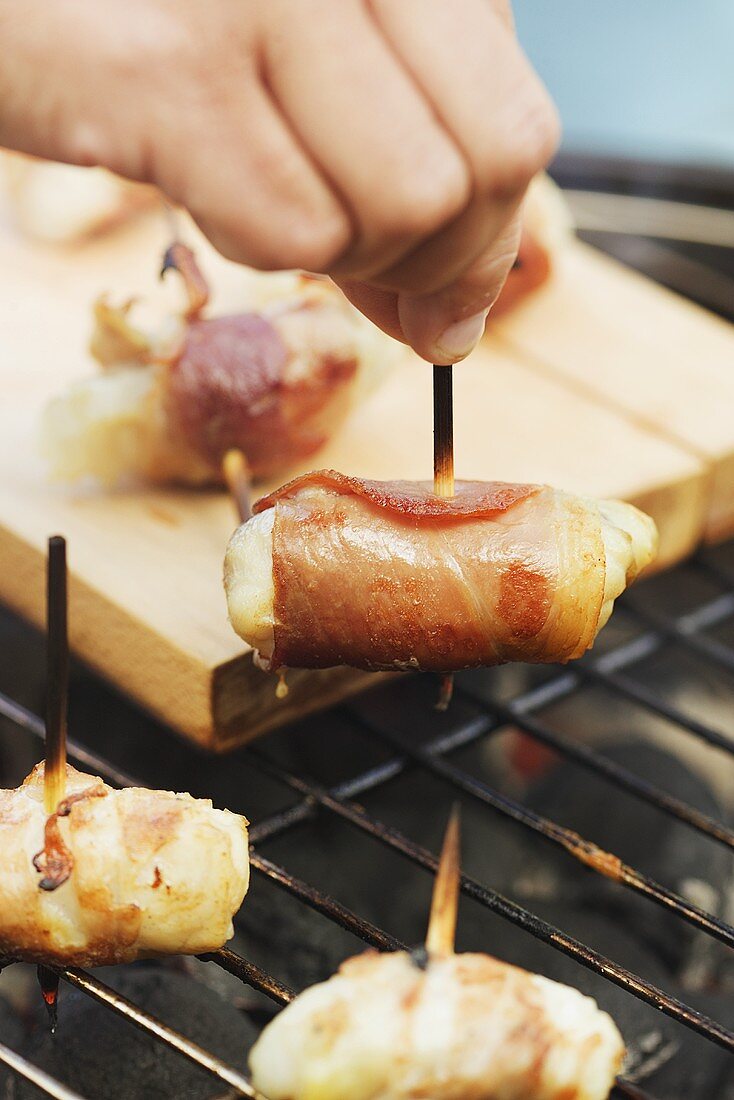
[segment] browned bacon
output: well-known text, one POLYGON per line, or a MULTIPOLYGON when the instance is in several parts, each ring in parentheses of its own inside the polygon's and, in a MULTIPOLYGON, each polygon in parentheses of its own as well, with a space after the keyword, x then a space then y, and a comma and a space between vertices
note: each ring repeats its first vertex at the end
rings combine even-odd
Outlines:
POLYGON ((259 314, 241 314, 190 322, 179 358, 170 366, 167 389, 167 413, 172 427, 217 473, 223 456, 231 447, 243 450, 253 475, 258 477, 311 454, 326 441, 335 421, 339 420, 357 369, 357 358, 322 355, 311 362, 309 372, 292 372, 290 352, 279 332, 276 323, 259 314))
POLYGON ((269 666, 324 667, 341 664, 370 669, 414 668, 444 670, 495 664, 511 660, 566 660, 584 653, 595 636, 604 597, 605 563, 600 516, 580 499, 542 486, 457 481, 454 499, 437 499, 427 484, 370 482, 324 470, 298 479, 257 503, 256 512, 275 508, 272 548, 274 647, 269 666))

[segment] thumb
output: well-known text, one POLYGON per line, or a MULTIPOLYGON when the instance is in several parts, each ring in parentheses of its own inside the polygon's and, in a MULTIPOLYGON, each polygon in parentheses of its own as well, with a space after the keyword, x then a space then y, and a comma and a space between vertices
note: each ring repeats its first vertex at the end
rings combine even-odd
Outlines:
POLYGON ((520 232, 520 220, 517 215, 488 249, 449 286, 431 295, 416 297, 400 294, 397 303, 397 314, 403 341, 411 345, 419 356, 432 363, 449 364, 465 358, 480 340, 484 330, 487 314, 498 297, 517 254, 520 232))
POLYGON ((470 353, 481 338, 487 314, 499 295, 509 271, 516 257, 520 234, 520 218, 517 214, 493 243, 454 283, 434 294, 416 297, 387 291, 364 282, 348 280, 334 280, 351 303, 387 334, 411 346, 419 356, 432 363, 447 364, 458 361, 470 353))

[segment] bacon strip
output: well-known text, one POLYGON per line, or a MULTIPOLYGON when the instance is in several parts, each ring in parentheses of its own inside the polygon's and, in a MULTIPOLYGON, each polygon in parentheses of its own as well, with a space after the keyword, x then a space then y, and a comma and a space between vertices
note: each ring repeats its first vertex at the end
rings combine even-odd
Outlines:
POLYGON ((474 481, 457 481, 455 487, 455 495, 451 498, 436 497, 431 482, 395 481, 374 481, 343 474, 334 470, 320 470, 299 476, 257 501, 253 507, 255 515, 273 506, 279 501, 296 498, 303 489, 315 486, 332 490, 340 494, 362 496, 379 507, 401 514, 436 518, 461 516, 474 517, 487 517, 504 511, 538 491, 539 486, 513 483, 474 481))
POLYGON ((454 499, 438 499, 424 483, 372 482, 327 470, 301 477, 256 503, 256 513, 273 507, 274 649, 268 665, 316 668, 344 664, 367 669, 429 669, 444 671, 512 661, 565 661, 586 651, 595 636, 604 594, 605 558, 599 511, 579 498, 543 486, 457 481, 454 499))
POLYGON ((289 368, 291 355, 275 323, 254 312, 189 322, 181 355, 169 368, 166 391, 167 412, 172 429, 218 473, 223 455, 230 449, 242 449, 256 478, 305 457, 322 446, 339 418, 358 368, 356 357, 320 356, 307 372, 294 376, 289 368))

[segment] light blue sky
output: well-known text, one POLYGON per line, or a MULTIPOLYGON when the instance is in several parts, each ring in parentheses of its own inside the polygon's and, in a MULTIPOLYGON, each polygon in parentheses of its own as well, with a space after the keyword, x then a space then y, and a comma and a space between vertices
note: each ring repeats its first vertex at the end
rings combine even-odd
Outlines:
POLYGON ((638 156, 696 160, 704 163, 734 166, 734 0, 515 0, 514 6, 521 41, 555 97, 564 123, 564 147, 638 156))

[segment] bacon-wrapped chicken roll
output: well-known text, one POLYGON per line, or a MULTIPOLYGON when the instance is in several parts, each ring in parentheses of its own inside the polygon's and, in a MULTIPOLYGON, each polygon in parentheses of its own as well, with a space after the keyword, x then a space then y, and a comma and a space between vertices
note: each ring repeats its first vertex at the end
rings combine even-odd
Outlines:
POLYGON ((276 277, 273 293, 252 291, 259 311, 207 318, 201 316, 209 291, 189 250, 178 244, 169 250, 167 264, 183 273, 190 302, 183 316, 173 317, 149 335, 131 321, 132 302, 118 309, 98 301, 91 349, 104 372, 76 384, 47 406, 42 426, 43 446, 55 477, 68 481, 91 475, 107 486, 127 480, 198 485, 222 483, 221 459, 230 448, 243 451, 253 477, 269 475, 309 456, 325 443, 344 419, 362 385, 373 380, 399 346, 364 319, 329 281, 307 276, 276 277))
POLYGON ((622 1039, 612 1019, 579 991, 478 953, 430 958, 425 968, 405 952, 383 955, 370 951, 345 963, 333 978, 302 993, 266 1027, 249 1055, 254 1086, 272 1100, 407 1100, 412 1097, 451 1100, 461 1097, 504 1100, 606 1100, 625 1053, 622 1039))
POLYGON ((225 586, 231 623, 265 668, 350 666, 368 669, 425 669, 446 671, 518 660, 536 662, 568 661, 586 652, 609 617, 614 600, 654 556, 657 532, 651 519, 627 503, 582 498, 544 486, 459 480, 453 499, 438 498, 426 483, 368 481, 327 470, 299 477, 255 504, 255 515, 233 535, 225 560, 225 586))
POLYGON ((92 966, 126 962, 149 956, 210 951, 221 947, 233 934, 232 917, 241 904, 249 883, 249 858, 246 819, 189 795, 135 788, 114 790, 98 779, 67 766, 66 798, 50 818, 44 810, 43 767, 40 763, 19 788, 0 792, 0 956, 34 962, 92 966))

